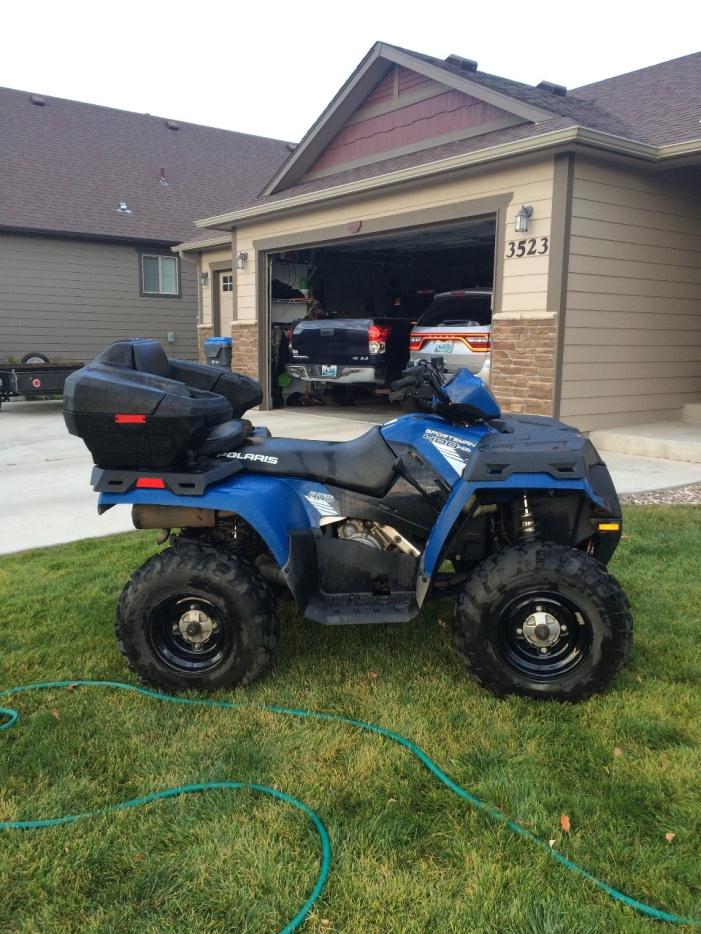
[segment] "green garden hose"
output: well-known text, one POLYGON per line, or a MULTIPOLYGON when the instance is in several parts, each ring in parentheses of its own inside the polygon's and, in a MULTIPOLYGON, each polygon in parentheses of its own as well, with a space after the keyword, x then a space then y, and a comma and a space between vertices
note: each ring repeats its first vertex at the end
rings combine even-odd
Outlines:
MULTIPOLYGON (((419 747, 403 735, 375 724, 331 713, 266 705, 252 705, 205 699, 179 697, 120 682, 96 680, 64 680, 24 685, 0 691, 0 698, 36 690, 82 687, 102 687, 137 693, 153 699, 175 704, 240 710, 247 709, 283 715, 345 724, 389 739, 408 750, 445 786, 457 796, 543 850, 553 859, 567 869, 590 882, 613 899, 653 919, 680 925, 701 926, 701 921, 668 913, 628 896, 602 881, 561 854, 498 809, 476 797, 455 782, 419 747)), ((317 832, 321 843, 321 856, 319 872, 312 890, 301 908, 282 930, 280 934, 289 934, 299 928, 321 894, 329 875, 331 864, 331 848, 328 833, 320 817, 305 803, 287 794, 267 786, 235 781, 223 781, 184 785, 156 791, 140 797, 116 803, 94 811, 52 818, 0 822, 0 830, 47 828, 72 823, 82 819, 182 795, 218 789, 255 791, 296 807, 307 816, 317 832)), ((0 731, 10 729, 19 721, 19 714, 14 709, 0 708, 0 731)))

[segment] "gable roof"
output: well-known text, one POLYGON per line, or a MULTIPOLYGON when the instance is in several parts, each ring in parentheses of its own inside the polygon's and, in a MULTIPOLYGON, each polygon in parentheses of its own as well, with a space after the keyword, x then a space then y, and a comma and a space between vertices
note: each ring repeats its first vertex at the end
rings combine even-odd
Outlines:
POLYGON ((411 171, 428 174, 464 164, 511 155, 522 149, 582 143, 604 149, 612 149, 650 161, 701 149, 701 52, 560 94, 541 86, 536 87, 477 70, 476 64, 454 55, 445 60, 377 42, 259 196, 243 208, 199 220, 198 225, 226 229, 245 217, 283 208, 279 202, 301 203, 305 198, 339 195, 364 182, 378 186, 411 171), (354 111, 395 65, 406 67, 522 117, 519 124, 409 153, 398 154, 311 179, 304 175, 354 111), (659 146, 678 147, 660 153, 659 146))
POLYGON ((483 87, 458 69, 437 69, 434 63, 439 61, 378 41, 370 50, 321 115, 263 190, 262 195, 270 195, 296 184, 300 181, 350 117, 395 65, 401 65, 417 72, 425 77, 436 79, 449 87, 499 108, 525 121, 533 122, 549 117, 548 112, 529 102, 513 99, 496 88, 483 87))
POLYGON ((197 233, 193 220, 224 205, 239 206, 251 201, 289 153, 287 142, 192 124, 11 89, 0 90, 0 228, 86 236, 175 243, 197 233), (126 214, 116 210, 123 200, 132 213, 126 214), (168 185, 160 183, 161 167, 168 185))

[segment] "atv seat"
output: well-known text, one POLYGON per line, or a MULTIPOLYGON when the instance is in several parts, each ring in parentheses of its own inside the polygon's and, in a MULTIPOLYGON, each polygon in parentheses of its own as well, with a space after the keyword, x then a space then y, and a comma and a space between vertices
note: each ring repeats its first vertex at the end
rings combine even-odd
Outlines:
POLYGON ((358 438, 344 442, 331 442, 277 438, 253 438, 242 447, 240 460, 246 470, 267 475, 279 475, 299 478, 339 487, 374 497, 380 497, 387 492, 396 474, 394 465, 396 457, 384 439, 378 427, 374 427, 358 438))

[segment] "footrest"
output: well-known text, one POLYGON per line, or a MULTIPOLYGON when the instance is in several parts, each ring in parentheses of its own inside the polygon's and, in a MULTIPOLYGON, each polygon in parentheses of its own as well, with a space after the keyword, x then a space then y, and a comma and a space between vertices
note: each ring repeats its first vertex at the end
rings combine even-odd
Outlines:
POLYGON ((404 592, 387 595, 357 594, 330 594, 321 592, 312 596, 304 612, 305 617, 323 624, 334 625, 373 623, 406 622, 418 614, 419 609, 417 605, 415 592, 404 592))
POLYGON ((90 484, 97 493, 125 493, 133 489, 166 489, 177 495, 190 496, 201 496, 209 486, 244 469, 240 462, 229 460, 219 460, 214 464, 207 463, 186 472, 175 472, 93 467, 90 484))

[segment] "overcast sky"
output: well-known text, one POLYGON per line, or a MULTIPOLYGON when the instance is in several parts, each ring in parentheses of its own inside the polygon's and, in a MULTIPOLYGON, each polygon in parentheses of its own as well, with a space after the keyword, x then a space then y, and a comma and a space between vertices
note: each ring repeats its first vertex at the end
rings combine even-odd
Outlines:
POLYGON ((0 9, 0 85, 289 140, 298 141, 377 39, 443 58, 453 52, 478 61, 480 69, 532 84, 545 79, 573 87, 697 51, 701 46, 701 5, 698 0, 655 2, 518 0, 393 2, 359 0, 286 2, 253 0, 190 2, 142 0, 63 0, 3 3, 0 9))

